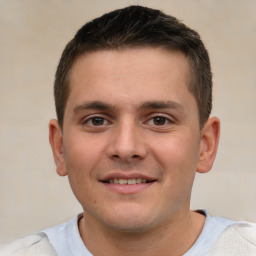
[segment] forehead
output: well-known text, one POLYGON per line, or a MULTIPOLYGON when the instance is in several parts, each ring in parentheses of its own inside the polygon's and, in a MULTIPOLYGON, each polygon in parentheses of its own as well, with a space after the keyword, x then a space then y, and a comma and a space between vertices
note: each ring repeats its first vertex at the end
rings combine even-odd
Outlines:
POLYGON ((121 59, 127 61, 131 60, 132 61, 137 61, 137 58, 134 58, 135 54, 143 63, 143 60, 151 59, 151 61, 158 62, 168 61, 169 58, 177 57, 181 59, 185 59, 188 64, 190 63, 188 58, 186 57, 184 53, 178 50, 172 49, 168 49, 165 47, 158 46, 154 47, 150 46, 144 46, 132 47, 129 46, 118 49, 113 48, 105 49, 99 49, 86 52, 79 54, 76 58, 71 68, 72 71, 76 65, 79 65, 83 59, 87 58, 87 61, 95 60, 96 62, 103 57, 103 61, 107 60, 106 57, 114 59, 117 61, 121 59), (130 55, 133 58, 129 58, 130 55), (167 58, 163 58, 164 55, 167 58), (143 56, 143 59, 140 58, 143 56))
POLYGON ((95 100, 103 99, 107 100, 107 94, 114 98, 115 95, 125 101, 125 99, 130 101, 147 97, 152 97, 148 100, 155 100, 153 96, 162 98, 165 100, 170 100, 170 97, 174 96, 183 90, 188 90, 190 79, 190 67, 188 59, 182 53, 175 51, 171 51, 158 48, 134 48, 122 50, 102 50, 82 55, 76 60, 71 70, 69 77, 70 93, 69 98, 76 96, 77 101, 85 100, 93 96, 95 100))

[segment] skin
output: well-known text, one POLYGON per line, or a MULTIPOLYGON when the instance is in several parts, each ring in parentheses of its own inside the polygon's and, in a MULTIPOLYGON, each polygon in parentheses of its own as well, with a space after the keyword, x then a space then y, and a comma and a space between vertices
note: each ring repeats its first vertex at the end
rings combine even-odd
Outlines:
POLYGON ((182 255, 192 246, 201 232, 205 219, 203 215, 189 210, 192 185, 196 171, 203 173, 211 169, 217 150, 219 134, 219 120, 215 117, 211 117, 200 131, 197 105, 194 97, 188 89, 190 74, 190 67, 187 59, 182 53, 172 52, 157 48, 139 48, 141 49, 111 50, 103 50, 80 56, 73 66, 69 78, 71 88, 65 111, 63 129, 59 127, 57 120, 51 120, 49 127, 51 144, 58 174, 62 176, 68 175, 73 192, 84 209, 84 217, 79 223, 80 234, 87 248, 95 255, 182 255), (135 177, 148 179, 149 183, 130 185, 114 185, 106 182, 114 178, 133 178, 135 177))

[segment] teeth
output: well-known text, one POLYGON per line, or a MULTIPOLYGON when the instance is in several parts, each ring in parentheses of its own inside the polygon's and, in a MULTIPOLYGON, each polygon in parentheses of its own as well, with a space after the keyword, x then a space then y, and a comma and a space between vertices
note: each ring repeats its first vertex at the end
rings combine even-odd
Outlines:
POLYGON ((127 184, 128 180, 124 179, 119 179, 119 184, 127 184))
POLYGON ((141 183, 142 181, 141 177, 140 179, 139 177, 137 180, 136 178, 136 183, 141 183))
POLYGON ((109 183, 120 184, 134 184, 145 183, 147 182, 146 179, 137 178, 135 179, 125 179, 119 178, 121 179, 116 178, 114 179, 109 180, 109 183))
POLYGON ((136 184, 136 179, 128 179, 128 184, 136 184))

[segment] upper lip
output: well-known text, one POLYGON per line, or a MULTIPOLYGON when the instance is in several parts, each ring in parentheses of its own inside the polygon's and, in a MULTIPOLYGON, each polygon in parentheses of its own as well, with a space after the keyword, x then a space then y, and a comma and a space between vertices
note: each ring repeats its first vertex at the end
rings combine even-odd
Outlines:
POLYGON ((146 181, 153 181, 157 180, 156 178, 152 177, 139 173, 132 173, 128 174, 120 173, 111 173, 113 174, 109 174, 105 176, 101 179, 99 180, 102 181, 106 181, 116 179, 146 179, 146 181))

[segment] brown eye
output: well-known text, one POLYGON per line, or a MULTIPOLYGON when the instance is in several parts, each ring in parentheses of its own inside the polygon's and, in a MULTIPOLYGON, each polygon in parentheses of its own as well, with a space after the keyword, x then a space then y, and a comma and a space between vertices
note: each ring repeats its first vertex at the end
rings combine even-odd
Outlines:
POLYGON ((100 117, 94 117, 90 119, 92 120, 91 121, 92 125, 96 126, 100 126, 104 124, 105 119, 100 117))
POLYGON ((154 125, 160 126, 161 125, 165 125, 167 121, 167 119, 166 118, 161 116, 156 116, 158 117, 154 117, 153 120, 154 125))

